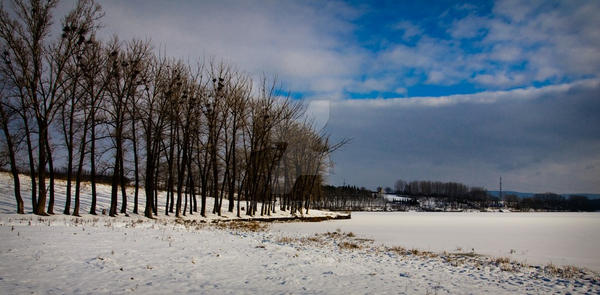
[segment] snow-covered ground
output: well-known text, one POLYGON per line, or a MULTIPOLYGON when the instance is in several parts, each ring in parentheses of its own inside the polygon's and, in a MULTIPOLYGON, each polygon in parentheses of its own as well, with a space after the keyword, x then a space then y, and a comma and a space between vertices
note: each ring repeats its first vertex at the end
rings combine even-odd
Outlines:
POLYGON ((544 265, 550 263, 561 265, 572 265, 589 268, 600 272, 600 252, 597 247, 600 243, 600 213, 500 213, 482 212, 460 213, 436 212, 353 212, 351 220, 325 222, 318 224, 301 224, 287 223, 274 225, 273 229, 289 233, 310 233, 331 231, 337 228, 370 238, 380 243, 439 252, 473 251, 497 257, 505 257, 531 264, 544 265))
POLYGON ((82 293, 105 294, 137 293, 142 294, 188 293, 227 294, 416 294, 464 294, 468 293, 519 294, 563 293, 594 294, 600 292, 600 285, 597 274, 572 270, 557 276, 557 269, 520 266, 500 260, 456 255, 436 255, 374 245, 371 241, 338 232, 320 235, 288 235, 274 231, 251 232, 201 224, 188 225, 171 222, 128 218, 89 217, 79 218, 63 216, 41 217, 30 215, 0 214, 0 294, 42 293, 47 294, 78 294, 82 293))
MULTIPOLYGON (((16 202, 14 196, 14 187, 12 178, 10 173, 0 172, 0 214, 5 213, 16 213, 16 202)), ((237 219, 237 212, 235 206, 233 212, 227 212, 229 201, 224 198, 222 206, 221 216, 212 213, 214 202, 214 198, 207 198, 207 202, 206 217, 201 217, 196 211, 193 215, 189 215, 189 201, 188 204, 188 214, 182 218, 208 221, 237 219)), ((110 207, 110 199, 111 189, 110 185, 102 184, 97 184, 97 200, 96 213, 101 214, 103 208, 108 212, 110 207)), ((56 180, 55 189, 55 200, 54 213, 62 213, 66 199, 66 181, 62 180, 56 180)), ((20 177, 21 187, 21 193, 24 201, 26 213, 32 213, 31 190, 31 184, 28 176, 23 175, 20 177)), ((89 212, 91 204, 91 185, 88 183, 82 183, 80 202, 80 214, 84 216, 89 212)), ((309 210, 308 214, 302 216, 309 217, 333 217, 346 214, 339 212, 334 212, 318 210, 309 210)), ((173 214, 169 217, 164 216, 165 208, 166 192, 160 191, 158 198, 158 218, 173 218, 173 214)), ((138 216, 132 213, 134 205, 134 187, 127 187, 127 196, 128 202, 127 213, 133 216, 138 216)), ((264 216, 256 215, 257 218, 277 218, 292 217, 288 211, 280 211, 277 206, 277 210, 269 216, 264 216)), ((143 188, 139 192, 139 214, 142 215, 145 207, 145 196, 143 188)), ((73 212, 74 202, 74 192, 75 184, 74 181, 72 185, 71 212, 73 212)), ((119 189, 118 210, 122 209, 121 208, 122 201, 119 189)), ((247 219, 248 217, 242 209, 241 214, 241 218, 247 219)), ((198 210, 200 210, 200 195, 197 196, 198 206, 198 210)), ((240 207, 245 209, 246 203, 242 202, 240 207)), ((184 206, 184 202, 182 199, 182 210, 184 206)), ((260 203, 259 208, 258 212, 260 212, 260 203)))
MULTIPOLYGON (((466 252, 438 254, 383 245, 368 239, 366 235, 338 232, 333 229, 328 233, 314 234, 323 230, 310 230, 304 233, 277 230, 253 231, 260 223, 236 222, 213 224, 209 222, 219 219, 234 219, 233 214, 222 218, 212 214, 203 219, 197 214, 180 219, 160 214, 158 219, 151 220, 134 214, 114 218, 84 214, 80 218, 59 214, 47 217, 15 214, 11 179, 5 174, 0 174, 0 294, 42 293, 47 294, 116 294, 127 293, 154 294, 177 293, 242 294, 285 294, 292 293, 309 294, 372 293, 444 294, 483 293, 503 294, 522 293, 600 293, 600 279, 597 273, 586 270, 548 266, 531 266, 466 252)), ((60 213, 64 204, 64 182, 58 181, 55 213, 60 213)), ((100 186, 99 209, 108 208, 108 187, 100 186)), ((325 229, 336 223, 283 223, 295 226, 325 229)), ((89 187, 85 187, 81 214, 89 210, 89 187)), ((31 211, 27 183, 22 180, 25 202, 31 211)), ((310 216, 325 216, 335 213, 311 210, 310 216)), ((289 216, 288 212, 278 212, 275 216, 289 216)))

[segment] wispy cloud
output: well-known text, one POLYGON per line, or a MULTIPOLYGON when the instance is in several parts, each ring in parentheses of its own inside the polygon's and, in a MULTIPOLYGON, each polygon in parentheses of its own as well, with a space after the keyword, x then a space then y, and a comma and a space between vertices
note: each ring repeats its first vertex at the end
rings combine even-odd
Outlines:
POLYGON ((596 76, 600 69, 600 34, 596 28, 600 27, 600 19, 593 16, 600 13, 600 3, 593 1, 572 1, 547 3, 542 1, 497 1, 491 11, 483 14, 475 9, 460 7, 451 8, 439 24, 440 28, 446 27, 446 35, 435 34, 419 27, 419 23, 403 21, 401 28, 408 28, 406 32, 421 32, 417 35, 410 35, 415 41, 407 44, 405 35, 378 55, 387 70, 397 69, 404 73, 409 72, 419 78, 419 83, 448 85, 466 82, 482 87, 491 87, 499 89, 530 85, 535 82, 558 83, 567 80, 572 81, 591 76, 596 76))

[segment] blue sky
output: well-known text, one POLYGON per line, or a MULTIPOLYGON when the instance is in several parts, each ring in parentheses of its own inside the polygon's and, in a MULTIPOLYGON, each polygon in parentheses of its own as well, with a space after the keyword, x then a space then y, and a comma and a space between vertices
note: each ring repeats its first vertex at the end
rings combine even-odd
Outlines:
MULTIPOLYGON (((598 66, 598 23, 596 15, 600 5, 594 1, 450 1, 173 1, 101 1, 106 13, 104 35, 116 33, 123 38, 151 38, 157 49, 166 49, 168 54, 191 60, 206 57, 223 59, 250 73, 266 73, 277 76, 294 97, 312 99, 341 99, 434 96, 475 93, 490 90, 503 90, 571 82, 585 78, 596 77, 598 66)), ((62 6, 73 5, 67 1, 62 6)))
MULTIPOLYGON (((375 55, 382 55, 389 54, 397 47, 418 48, 427 37, 442 43, 460 41, 452 46, 457 46, 467 54, 473 54, 481 51, 481 36, 456 41, 448 29, 456 20, 470 16, 484 17, 491 15, 491 1, 472 4, 464 3, 458 4, 454 1, 413 1, 409 2, 387 1, 369 3, 364 6, 366 12, 354 21, 358 26, 355 37, 358 44, 375 55)), ((359 78, 362 83, 371 79, 392 79, 394 84, 391 88, 364 92, 346 91, 347 96, 351 98, 365 98, 380 97, 385 98, 401 96, 434 96, 473 93, 481 90, 481 86, 465 81, 457 81, 453 83, 430 83, 426 82, 428 75, 420 66, 408 66, 403 68, 403 74, 398 76, 396 67, 387 68, 359 78)))
MULTIPOLYGON (((346 97, 357 98, 412 96, 435 96, 474 93, 492 89, 512 89, 534 85, 538 87, 595 76, 597 68, 591 67, 587 69, 554 65, 550 61, 557 55, 563 58, 575 59, 572 53, 564 52, 567 46, 582 46, 584 50, 597 51, 597 40, 586 39, 595 32, 578 32, 595 30, 587 26, 597 22, 581 23, 576 18, 587 10, 589 18, 594 16, 590 13, 597 10, 597 5, 592 5, 588 2, 548 2, 532 1, 528 3, 504 1, 494 3, 490 1, 464 2, 448 1, 417 1, 406 3, 395 1, 385 1, 362 6, 357 4, 364 12, 351 22, 358 25, 355 36, 357 44, 366 50, 380 66, 371 68, 371 72, 358 78, 361 83, 372 79, 390 81, 388 87, 359 91, 345 90, 346 97), (584 4, 593 8, 588 11, 584 4)), ((591 52, 577 63, 598 62, 597 52, 591 52)))
MULTIPOLYGON (((333 156, 335 164, 328 181, 338 185, 345 182, 368 187, 389 186, 398 178, 455 181, 496 189, 498 178, 503 175, 506 190, 600 193, 600 70, 600 1, 526 1, 510 0, 466 2, 460 1, 179 1, 100 1, 106 13, 103 37, 117 34, 123 39, 136 38, 151 39, 155 49, 191 62, 204 58, 222 60, 257 77, 264 74, 275 76, 295 99, 305 99, 317 121, 327 123, 327 131, 335 137, 352 137, 352 143, 333 156)), ((65 10, 73 4, 67 0, 60 9, 65 10)))

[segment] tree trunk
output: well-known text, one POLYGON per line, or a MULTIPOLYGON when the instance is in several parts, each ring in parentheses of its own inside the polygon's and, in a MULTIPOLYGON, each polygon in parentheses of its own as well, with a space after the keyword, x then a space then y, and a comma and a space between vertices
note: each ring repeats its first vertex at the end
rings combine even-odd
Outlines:
MULTIPOLYGON (((62 109, 63 115, 63 129, 66 141, 67 151, 67 176, 66 195, 66 199, 63 214, 68 215, 70 214, 71 199, 72 175, 74 140, 74 132, 73 128, 75 111, 75 102, 73 98, 71 101, 69 116, 68 130, 65 128, 64 117, 66 114, 65 108, 64 104, 62 109)), ((73 89, 73 93, 76 91, 73 89)))
POLYGON ((111 182, 111 202, 110 206, 109 215, 112 217, 116 216, 117 212, 118 191, 119 173, 119 168, 120 160, 119 162, 118 157, 117 155, 115 161, 114 165, 115 165, 113 169, 114 169, 111 182))
POLYGON ((120 127, 117 125, 115 135, 116 148, 116 152, 113 170, 111 185, 111 195, 110 216, 115 217, 117 214, 118 190, 119 183, 121 179, 121 168, 120 166, 122 162, 121 160, 122 154, 122 150, 121 140, 122 140, 120 127))
POLYGON ((24 204, 23 200, 21 196, 20 182, 19 175, 17 167, 15 153, 14 149, 15 149, 13 141, 11 136, 9 132, 8 123, 8 119, 3 106, 0 106, 0 112, 2 124, 2 129, 5 135, 7 143, 7 147, 9 154, 10 165, 11 173, 13 177, 14 191, 17 207, 17 214, 24 214, 24 204))
POLYGON ((37 186, 35 164, 33 156, 33 149, 31 137, 31 133, 29 129, 28 119, 24 115, 23 117, 24 127, 26 135, 26 139, 28 155, 29 163, 29 173, 31 184, 31 192, 32 208, 34 213, 37 212, 37 186))
POLYGON ((170 131, 170 135, 169 144, 170 142, 169 151, 167 156, 168 172, 167 170, 168 175, 167 180, 167 186, 166 190, 167 190, 168 197, 170 197, 170 206, 168 210, 169 212, 173 213, 174 206, 173 185, 174 180, 173 179, 173 172, 174 150, 174 132, 173 125, 171 125, 170 131))
POLYGON ((90 174, 91 172, 90 178, 92 190, 92 197, 90 209, 90 214, 96 215, 96 202, 97 198, 96 191, 96 176, 95 153, 95 139, 96 141, 95 132, 96 123, 95 116, 95 108, 92 104, 91 115, 91 140, 90 145, 91 143, 90 152, 90 174))
POLYGON ((213 214, 217 213, 220 217, 220 207, 218 193, 218 176, 217 153, 217 143, 216 134, 213 134, 212 142, 211 147, 211 157, 212 179, 212 195, 214 199, 214 203, 213 214))
MULTIPOLYGON (((177 188, 176 187, 177 192, 176 207, 176 217, 180 216, 182 200, 184 173, 185 166, 183 162, 186 161, 185 157, 185 150, 181 151, 181 147, 177 147, 177 153, 176 158, 172 159, 176 164, 177 188), (183 155, 181 162, 180 159, 182 153, 183 155)), ((176 126, 175 138, 176 137, 178 142, 180 137, 179 134, 179 126, 176 126)))
MULTIPOLYGON (((237 166, 236 159, 236 153, 235 149, 236 145, 236 133, 235 131, 236 117, 235 114, 233 118, 234 122, 234 129, 233 133, 231 146, 230 150, 231 154, 231 175, 229 183, 229 187, 228 192, 229 196, 229 203, 228 210, 229 212, 233 212, 234 204, 234 196, 236 176, 236 170, 237 166)), ((239 196, 239 191, 238 194, 239 196)))
POLYGON ((73 212, 73 216, 79 216, 80 202, 80 187, 83 170, 83 164, 85 157, 85 151, 87 136, 88 123, 87 118, 84 122, 83 130, 83 134, 81 140, 79 150, 80 156, 77 169, 76 176, 75 200, 75 204, 73 212))
POLYGON ((50 147, 50 143, 48 139, 47 139, 45 144, 48 150, 47 159, 48 157, 49 173, 49 198, 47 214, 54 214, 53 209, 54 209, 55 193, 55 175, 54 170, 52 153, 50 147))
POLYGON ((49 215, 45 212, 46 202, 46 174, 47 150, 45 146, 45 142, 47 138, 46 134, 47 132, 47 127, 45 123, 40 119, 38 119, 38 128, 39 126, 38 135, 38 172, 38 190, 39 188, 37 207, 34 214, 46 216, 49 215))
POLYGON ((135 116, 133 116, 132 121, 132 142, 133 146, 134 168, 134 179, 135 183, 134 200, 134 206, 133 213, 138 214, 138 205, 139 183, 139 172, 138 159, 137 144, 136 129, 135 122, 136 124, 135 116))
POLYGON ((192 174, 190 161, 189 160, 187 164, 188 168, 188 185, 190 197, 190 215, 192 215, 196 204, 196 199, 194 183, 192 174))
POLYGON ((123 151, 121 148, 121 152, 120 161, 121 161, 119 169, 120 178, 120 182, 122 197, 122 202, 121 213, 126 214, 124 215, 128 216, 127 211, 127 201, 126 184, 126 180, 124 170, 124 158, 123 151))
MULTIPOLYGON (((152 207, 155 215, 159 214, 158 213, 158 184, 159 174, 158 163, 158 159, 159 158, 155 159, 154 168, 154 181, 153 185, 154 187, 154 191, 153 206, 152 207)), ((168 215, 167 211, 165 215, 168 215)), ((155 149, 158 150, 158 149, 159 148, 155 149)))
MULTIPOLYGON (((152 151, 150 150, 147 155, 146 164, 145 187, 146 201, 144 213, 145 217, 153 218, 153 206, 154 186, 156 185, 154 177, 154 173, 155 165, 154 167, 155 160, 152 151)), ((151 145, 150 143, 146 143, 147 147, 151 145)))

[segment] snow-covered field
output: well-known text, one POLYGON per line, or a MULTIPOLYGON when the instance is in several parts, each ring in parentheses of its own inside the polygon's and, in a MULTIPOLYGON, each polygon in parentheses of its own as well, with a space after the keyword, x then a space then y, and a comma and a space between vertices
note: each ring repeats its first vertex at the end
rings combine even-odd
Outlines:
MULTIPOLYGON (((80 218, 59 214, 47 217, 15 214, 11 179, 5 174, 0 174, 0 294, 42 293, 47 294, 117 294, 128 293, 151 294, 179 293, 234 294, 403 294, 446 294, 485 293, 502 294, 525 293, 561 293, 600 294, 600 278, 598 273, 586 270, 548 266, 530 266, 501 259, 467 253, 434 253, 381 245, 361 234, 346 233, 332 229, 327 233, 317 234, 337 223, 287 223, 271 225, 276 228, 283 226, 303 227, 309 230, 305 233, 276 230, 253 231, 260 223, 236 222, 212 224, 207 221, 235 218, 212 215, 202 218, 197 214, 180 219, 159 215, 158 219, 151 220, 134 214, 114 218, 84 214, 80 218)), ((61 213, 64 202, 64 182, 59 182, 55 212, 61 213)), ((107 207, 108 187, 100 186, 99 209, 107 207)), ((89 193, 86 187, 81 213, 87 212, 89 193)), ((334 213, 322 211, 311 211, 311 216, 323 216, 334 213)), ((29 205, 27 185, 23 180, 25 202, 29 205)), ((286 211, 275 216, 289 215, 286 211)))
POLYGON ((209 294, 345 294, 464 294, 469 293, 518 294, 565 293, 594 294, 600 292, 600 285, 597 274, 572 271, 558 277, 552 268, 524 267, 501 261, 465 256, 440 256, 378 246, 367 240, 337 232, 321 235, 287 235, 275 231, 251 232, 201 224, 189 226, 165 221, 139 221, 135 218, 84 217, 80 218, 62 216, 42 217, 26 215, 1 214, 0 219, 0 294, 42 293, 47 294, 119 294, 123 293, 160 294, 204 293, 209 294))
MULTIPOLYGON (((0 213, 10 214, 16 212, 16 202, 14 196, 14 188, 12 178, 9 173, 0 172, 0 213)), ((214 202, 214 198, 207 198, 207 202, 206 217, 201 217, 197 212, 189 216, 189 201, 188 204, 188 215, 181 218, 199 220, 208 222, 213 221, 237 219, 237 212, 234 206, 234 212, 227 212, 229 200, 223 199, 221 216, 212 213, 214 202)), ((110 185, 97 184, 97 200, 96 213, 101 214, 103 208, 108 212, 110 207, 110 199, 111 189, 110 185)), ((62 180, 56 180, 55 189, 55 200, 54 213, 62 213, 66 199, 66 181, 62 180)), ((32 213, 31 190, 30 180, 28 176, 23 175, 20 177, 21 187, 21 193, 24 201, 26 213, 32 213)), ((82 183, 80 202, 80 214, 85 217, 90 210, 91 202, 91 185, 88 183, 82 183)), ((173 214, 169 217, 164 216, 165 208, 166 192, 160 191, 158 198, 158 218, 173 218, 173 214)), ((306 217, 333 217, 345 214, 335 212, 316 210, 309 210, 308 215, 302 215, 306 217)), ((132 214, 134 197, 134 187, 127 187, 127 194, 128 204, 126 212, 132 216, 137 216, 136 214, 132 214)), ((269 216, 255 216, 261 218, 276 218, 291 217, 289 212, 277 210, 269 216)), ((142 188, 139 193, 139 214, 143 216, 143 212, 145 207, 145 195, 142 188)), ((71 213, 73 212, 74 202, 74 193, 75 183, 73 182, 72 186, 71 213)), ((119 189, 118 210, 120 210, 122 202, 119 189)), ((248 218, 242 208, 241 218, 248 218)), ((197 196, 198 204, 198 210, 200 210, 200 195, 197 196)), ((240 207, 245 208, 246 204, 242 202, 240 207)), ((182 199, 182 210, 184 206, 184 202, 182 199)))
POLYGON ((332 231, 337 228, 370 238, 387 245, 395 245, 438 252, 472 251, 497 257, 505 257, 531 264, 544 265, 550 263, 561 265, 572 265, 589 268, 600 272, 600 252, 597 248, 600 244, 600 213, 455 213, 433 212, 352 212, 352 220, 329 221, 318 224, 298 224, 292 223, 276 224, 273 229, 288 233, 310 233, 332 231))

